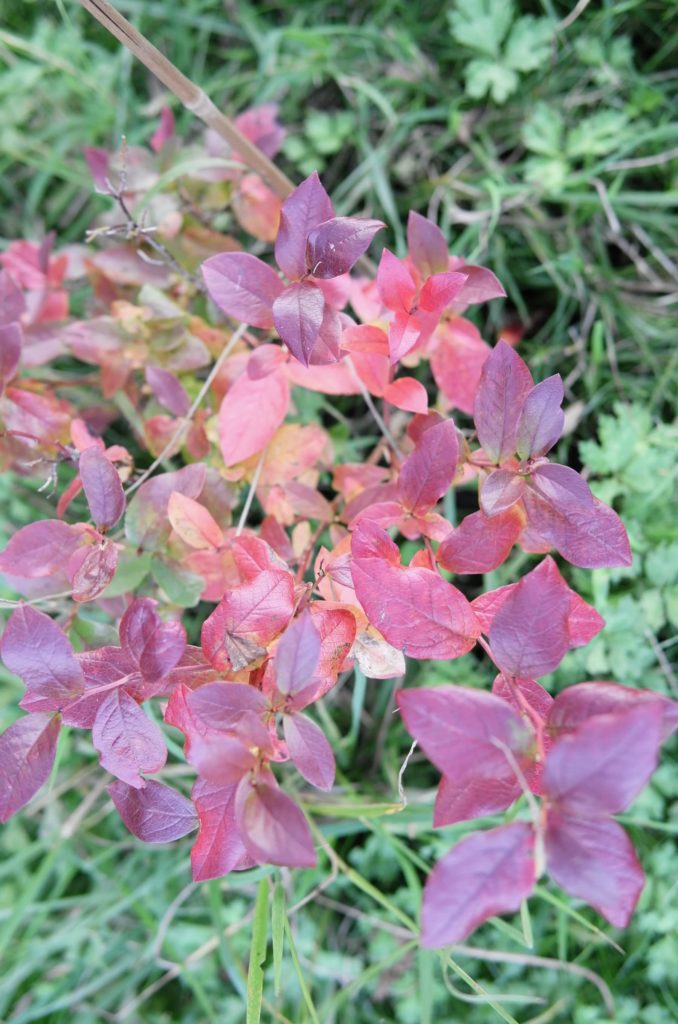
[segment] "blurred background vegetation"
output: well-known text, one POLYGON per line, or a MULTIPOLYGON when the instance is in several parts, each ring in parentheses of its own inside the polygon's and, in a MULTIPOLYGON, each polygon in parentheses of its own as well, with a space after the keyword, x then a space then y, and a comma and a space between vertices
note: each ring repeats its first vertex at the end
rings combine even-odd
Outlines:
MULTIPOLYGON (((589 647, 568 656, 554 684, 605 677, 674 694, 678 617, 677 459, 678 140, 675 1, 669 0, 594 0, 590 3, 490 0, 260 3, 237 0, 119 0, 118 8, 229 114, 274 99, 289 133, 281 163, 296 180, 317 167, 342 214, 369 212, 390 224, 390 245, 401 251, 408 208, 438 219, 455 252, 492 267, 508 290, 507 304, 495 303, 481 324, 489 342, 509 327, 525 331, 521 349, 537 378, 558 371, 566 378, 569 431, 558 450, 558 460, 588 467, 595 492, 618 508, 628 526, 636 558, 630 570, 569 571, 574 585, 603 612, 609 627, 589 647)), ((141 847, 110 812, 91 751, 71 732, 62 748, 56 781, 0 837, 0 1020, 97 1024, 101 1021, 244 1021, 244 987, 256 882, 267 873, 281 877, 297 949, 286 946, 281 997, 275 997, 267 968, 265 1020, 413 1024, 444 1020, 596 1023, 606 1018, 599 992, 582 976, 527 962, 530 955, 554 957, 597 972, 614 991, 621 1024, 661 1024, 678 1019, 677 770, 674 748, 667 751, 656 780, 625 818, 649 877, 639 912, 616 952, 590 909, 574 910, 549 887, 533 900, 530 922, 487 924, 472 941, 485 949, 511 952, 508 960, 456 959, 410 948, 398 926, 419 907, 422 862, 430 864, 464 828, 430 831, 430 800, 392 817, 323 820, 322 831, 340 857, 321 856, 317 872, 258 871, 199 886, 190 882, 187 841, 170 848, 141 847), (492 1006, 460 978, 461 969, 486 990, 507 996, 492 1006)), ((60 242, 79 241, 103 204, 92 190, 82 146, 147 141, 168 98, 153 79, 73 1, 5 3, 0 31, 0 243, 56 232, 60 242)), ((347 795, 354 779, 365 779, 356 801, 397 800, 397 776, 409 742, 392 715, 394 685, 357 679, 326 699, 326 725, 339 751, 347 795)), ((0 477, 0 534, 48 513, 0 477)), ((410 669, 420 681, 489 682, 489 669, 469 656, 459 661, 410 669)), ((0 724, 10 722, 19 692, 9 680, 1 691, 0 724)), ((406 782, 431 788, 436 780, 415 755, 406 782)), ((175 106, 180 136, 197 139, 202 128, 175 106)), ((485 583, 495 586, 516 577, 520 554, 485 583)))

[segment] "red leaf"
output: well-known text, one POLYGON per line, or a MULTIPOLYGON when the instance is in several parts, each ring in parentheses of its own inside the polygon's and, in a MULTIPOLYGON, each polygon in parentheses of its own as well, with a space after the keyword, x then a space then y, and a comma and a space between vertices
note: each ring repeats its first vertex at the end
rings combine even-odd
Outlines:
POLYGON ((0 790, 0 821, 5 822, 15 813, 29 802, 49 777, 54 762, 61 719, 53 715, 36 713, 27 715, 13 723, 0 737, 0 769, 4 782, 0 790))
POLYGON ((138 668, 145 680, 152 682, 165 678, 179 663, 186 649, 186 630, 179 621, 164 622, 156 612, 157 603, 151 598, 138 598, 132 602, 121 619, 119 632, 122 646, 138 668))
POLYGON ((49 577, 59 570, 63 570, 75 550, 81 543, 82 534, 73 527, 58 520, 47 519, 30 524, 18 530, 11 538, 5 549, 0 555, 0 572, 5 572, 15 576, 32 579, 49 577))
POLYGON ((381 528, 365 520, 358 525, 352 537, 352 559, 351 568, 356 594, 370 621, 394 647, 415 658, 456 658, 472 649, 480 632, 480 627, 467 600, 459 591, 433 571, 423 568, 400 567, 398 548, 381 528))
POLYGON ((188 413, 190 406, 190 401, 184 387, 174 374, 169 371, 156 366, 148 366, 145 371, 146 380, 157 400, 169 410, 174 416, 184 416, 188 413))
POLYGON ((223 532, 210 513, 205 507, 194 500, 178 492, 172 492, 168 504, 168 517, 173 529, 187 545, 193 548, 200 549, 210 549, 219 548, 223 543, 223 532))
POLYGON ((478 574, 492 571, 505 561, 524 527, 524 518, 520 509, 515 506, 490 518, 481 511, 466 516, 450 536, 441 544, 437 554, 438 561, 443 568, 456 573, 471 573, 478 574))
POLYGON ((407 227, 407 239, 409 255, 421 276, 425 278, 433 274, 447 270, 448 262, 448 248, 446 240, 439 228, 431 221, 414 211, 409 211, 407 227))
POLYGON ((294 867, 315 867, 316 855, 309 826, 299 806, 278 788, 272 775, 267 773, 252 783, 246 779, 239 784, 236 796, 236 820, 247 851, 256 861, 294 867))
POLYGON ((289 406, 289 386, 283 373, 274 372, 262 378, 252 378, 246 372, 237 379, 223 398, 219 414, 219 440, 221 452, 226 466, 231 466, 243 461, 260 452, 269 442, 284 420, 289 406))
POLYGON ((121 482, 117 471, 101 449, 92 445, 80 454, 78 468, 86 498, 93 517, 99 529, 108 529, 116 524, 125 511, 125 498, 121 482))
POLYGON ((320 635, 307 609, 303 614, 289 625, 278 644, 275 656, 276 685, 279 692, 287 696, 296 694, 309 684, 317 668, 320 655, 321 642, 320 635))
POLYGON ((308 366, 323 322, 325 299, 321 290, 311 282, 304 281, 288 285, 273 304, 273 320, 277 332, 292 354, 303 366, 308 366))
POLYGON ((309 232, 306 245, 306 265, 311 275, 321 279, 335 278, 349 271, 368 248, 377 232, 386 226, 382 221, 348 217, 335 217, 325 221, 309 232))
POLYGON ((122 820, 130 832, 142 841, 150 843, 167 843, 181 838, 195 829, 197 823, 195 810, 191 801, 170 787, 153 780, 148 780, 144 789, 134 788, 119 780, 107 786, 107 790, 122 820))
POLYGON ((417 740, 428 757, 441 772, 462 789, 466 780, 513 779, 515 775, 505 751, 510 750, 520 761, 529 752, 534 740, 533 732, 506 702, 493 694, 465 688, 446 686, 398 691, 397 702, 408 732, 417 740))
POLYGON ((238 671, 265 655, 265 646, 287 625, 294 611, 294 583, 290 572, 264 569, 255 579, 227 593, 215 610, 203 624, 201 635, 202 647, 209 661, 218 669, 238 671))
POLYGON ((525 400, 517 427, 516 446, 517 453, 521 459, 535 458, 545 455, 561 437, 564 425, 564 414, 561 407, 564 395, 564 387, 560 375, 556 374, 542 381, 530 391, 525 400))
POLYGON ((499 673, 493 683, 492 692, 510 704, 521 716, 525 715, 524 709, 516 695, 517 690, 524 700, 545 723, 555 701, 548 692, 535 680, 527 678, 510 679, 499 673))
POLYGON ((398 479, 399 496, 404 508, 416 514, 423 514, 435 506, 449 488, 455 475, 458 458, 458 445, 455 426, 453 420, 446 420, 434 425, 424 432, 416 445, 413 453, 403 462, 398 479))
POLYGON ((198 779, 194 785, 192 795, 199 819, 199 834, 191 852, 192 873, 195 881, 203 881, 221 877, 231 871, 250 867, 254 863, 245 849, 235 821, 235 795, 237 786, 219 787, 198 779))
POLYGON ((622 711, 636 706, 640 703, 656 703, 661 710, 662 716, 661 730, 662 740, 666 740, 678 727, 678 703, 664 696, 649 690, 641 690, 609 682, 596 682, 581 683, 570 686, 558 695, 551 709, 548 720, 549 729, 556 735, 574 729, 589 718, 599 715, 622 711))
POLYGON ((50 617, 30 606, 19 606, 12 614, 6 626, 0 647, 3 660, 8 668, 23 679, 32 698, 39 697, 41 702, 37 710, 47 711, 60 709, 64 703, 73 699, 83 692, 85 685, 83 675, 70 643, 64 634, 50 617))
POLYGON ((530 527, 534 529, 565 558, 574 565, 584 568, 625 567, 631 564, 632 556, 627 534, 622 522, 614 510, 594 498, 592 505, 557 509, 528 491, 525 496, 525 506, 530 527))
POLYGON ((480 506, 482 511, 486 516, 491 517, 505 511, 515 505, 522 497, 526 486, 524 478, 513 471, 508 469, 497 469, 492 472, 483 480, 480 490, 480 506))
POLYGON ((414 378, 406 376, 396 379, 385 387, 383 395, 384 400, 402 410, 425 415, 428 411, 428 394, 423 384, 414 378))
POLYGON ((0 394, 6 382, 13 380, 19 365, 21 357, 23 334, 22 329, 19 323, 10 323, 8 324, 0 324, 0 394))
POLYGON ((516 446, 516 432, 523 404, 533 385, 532 377, 526 365, 513 349, 504 342, 499 342, 483 366, 474 406, 474 418, 479 440, 488 457, 495 463, 500 463, 513 454, 516 446))
POLYGON ((268 329, 273 326, 272 305, 284 289, 283 283, 273 269, 255 256, 241 252, 227 252, 210 257, 200 266, 209 296, 223 312, 234 319, 253 326, 268 329))
POLYGON ((409 313, 417 292, 415 283, 409 271, 401 260, 386 248, 382 252, 376 278, 378 289, 385 306, 391 310, 409 313))
POLYGON ((164 766, 167 756, 166 746, 161 732, 157 725, 150 721, 134 699, 122 688, 117 688, 100 704, 92 729, 92 743, 98 752, 101 766, 123 781, 136 788, 143 788, 146 784, 140 773, 153 773, 164 766))
POLYGON ((548 814, 545 843, 548 871, 555 882, 571 895, 592 905, 613 925, 620 928, 626 927, 632 915, 643 887, 645 878, 633 846, 622 827, 611 819, 581 819, 551 809, 548 814))
POLYGON ((558 803, 564 810, 582 815, 615 814, 625 810, 646 784, 656 768, 661 736, 662 709, 657 702, 642 702, 629 709, 596 716, 581 723, 576 730, 557 739, 548 754, 543 775, 543 787, 550 800, 558 803))
POLYGON ((309 782, 321 790, 330 791, 333 786, 336 768, 332 749, 321 729, 312 721, 304 715, 297 713, 292 715, 285 715, 283 719, 283 730, 290 757, 301 775, 309 782))
POLYGON ((533 850, 534 838, 531 826, 523 822, 516 822, 463 838, 435 867, 425 885, 422 912, 422 945, 427 948, 437 948, 463 940, 481 923, 494 915, 518 910, 522 901, 531 894, 535 881, 533 850))
POLYGON ((303 277, 307 271, 306 258, 306 245, 309 232, 334 216, 334 211, 329 197, 321 183, 318 175, 315 171, 289 195, 283 204, 280 217, 280 225, 275 244, 275 259, 282 270, 292 281, 303 277))
POLYGON ((499 778, 474 777, 464 778, 462 782, 459 778, 449 779, 444 775, 440 782, 435 802, 432 825, 436 828, 464 821, 499 813, 507 809, 521 794, 520 784, 513 773, 499 778))

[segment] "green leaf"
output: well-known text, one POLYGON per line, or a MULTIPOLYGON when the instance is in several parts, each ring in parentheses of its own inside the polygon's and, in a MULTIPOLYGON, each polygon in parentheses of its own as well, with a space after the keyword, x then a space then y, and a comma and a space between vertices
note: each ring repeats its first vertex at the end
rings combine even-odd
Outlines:
POLYGON ((514 14, 514 7, 511 0, 457 0, 456 9, 447 13, 453 38, 459 43, 483 54, 495 57, 499 54, 501 45, 513 20, 514 14))
POLYGON ((255 905, 247 984, 247 997, 246 1024, 260 1024, 262 1007, 264 975, 263 966, 266 956, 268 933, 268 909, 269 885, 267 879, 262 879, 259 883, 255 905))
POLYGON ((525 179, 538 186, 545 192, 556 192, 563 188, 567 180, 569 168, 564 161, 555 157, 533 157, 525 160, 524 171, 525 179))
POLYGON ((584 119, 569 133, 566 146, 567 155, 573 158, 604 155, 614 150, 618 147, 628 125, 628 117, 623 111, 603 110, 584 119))
POLYGON ((271 913, 272 946, 274 973, 274 990, 276 997, 280 994, 281 988, 285 921, 286 917, 285 904, 285 894, 281 883, 278 879, 275 886, 273 897, 271 913))
POLYGON ((503 59, 507 66, 517 71, 526 72, 535 70, 547 62, 551 54, 554 34, 554 24, 549 18, 537 18, 528 15, 521 18, 514 24, 505 47, 503 59))
POLYGON ((496 103, 502 104, 517 90, 519 83, 519 78, 516 72, 495 61, 477 59, 470 62, 465 69, 466 93, 473 98, 479 99, 489 94, 496 103))
MULTIPOLYGON (((290 925, 289 919, 285 917, 284 926, 293 963, 303 998, 311 1020, 315 1024, 320 1024, 310 991, 306 982, 299 960, 290 925)), ((249 1017, 246 1024, 250 1024, 249 1017)))
POLYGON ((559 158, 562 152, 564 124, 562 116, 558 110, 543 102, 538 102, 534 107, 522 127, 521 133, 523 144, 532 152, 543 156, 559 158))
POLYGON ((151 570, 154 578, 166 595, 170 602, 184 608, 194 607, 198 602, 205 585, 202 577, 188 571, 179 563, 154 557, 151 562, 151 570))

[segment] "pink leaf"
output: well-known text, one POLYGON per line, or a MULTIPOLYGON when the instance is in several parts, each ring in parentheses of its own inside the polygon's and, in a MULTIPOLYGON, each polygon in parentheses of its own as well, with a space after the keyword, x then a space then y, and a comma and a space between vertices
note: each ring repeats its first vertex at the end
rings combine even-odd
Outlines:
POLYGON ((278 788, 272 775, 268 772, 266 777, 261 776, 251 784, 247 778, 239 784, 236 799, 236 818, 239 830, 247 850, 256 861, 294 867, 315 867, 316 855, 309 826, 299 806, 278 788))
POLYGON ((501 463, 515 452, 516 432, 523 404, 533 385, 532 377, 526 365, 513 349, 504 342, 499 342, 483 366, 474 406, 474 418, 479 440, 488 457, 495 463, 501 463))
POLYGON ((466 516, 450 536, 441 544, 437 554, 440 565, 450 571, 461 574, 470 573, 478 574, 492 571, 505 561, 524 527, 524 519, 519 508, 515 506, 490 518, 481 511, 466 516))
POLYGON ((521 904, 532 892, 535 881, 533 850, 534 838, 531 826, 523 822, 516 822, 463 838, 435 867, 425 885, 422 912, 422 945, 427 948, 436 948, 462 941, 481 923, 494 915, 518 910, 521 904))
POLYGON ((20 321, 26 310, 26 304, 22 290, 6 270, 2 270, 0 274, 0 324, 5 325, 20 321))
POLYGON ((351 571, 357 596, 370 621, 394 647, 415 658, 456 658, 469 651, 475 644, 480 628, 467 600, 459 591, 433 571, 425 568, 400 567, 398 548, 381 528, 366 520, 360 523, 353 534, 351 571))
POLYGON ((84 556, 70 576, 74 564, 69 562, 69 573, 71 581, 73 600, 77 602, 87 602, 97 598, 113 579, 117 567, 118 551, 116 544, 108 540, 103 540, 88 547, 80 549, 74 554, 77 559, 82 552, 84 556))
POLYGON ((254 862, 245 849, 235 821, 235 795, 237 786, 219 787, 198 779, 194 785, 192 795, 199 819, 199 834, 191 852, 192 873, 195 881, 203 881, 221 877, 231 871, 252 866, 254 862))
POLYGON ((457 317, 442 322, 435 332, 434 339, 435 346, 432 353, 430 363, 436 384, 443 394, 453 406, 470 415, 473 413, 474 402, 483 366, 491 352, 490 347, 482 339, 476 326, 467 320, 457 317))
POLYGON ((425 386, 413 377, 405 376, 397 379, 386 386, 383 395, 385 401, 399 409, 406 411, 425 415, 428 411, 428 395, 425 386))
POLYGON ((329 197, 321 183, 317 172, 313 172, 288 197, 283 204, 280 217, 280 225, 275 244, 275 258, 280 268, 290 280, 298 280, 306 274, 306 245, 309 232, 334 216, 334 211, 329 197))
POLYGON ((118 472, 99 447, 93 445, 80 454, 78 466, 80 478, 91 513, 99 529, 108 529, 115 525, 125 511, 125 497, 118 472))
POLYGON ((506 292, 494 274, 485 267, 465 264, 459 269, 468 277, 461 291, 457 297, 456 305, 465 307, 469 305, 482 303, 497 298, 505 297, 506 292))
POLYGON ((559 738, 549 752, 543 775, 543 788, 548 797, 569 812, 583 815, 619 813, 626 809, 644 787, 656 768, 661 736, 662 709, 657 702, 641 702, 635 707, 597 716, 584 721, 574 731, 559 738))
POLYGON ((592 717, 622 711, 636 706, 640 703, 656 703, 661 710, 662 717, 661 724, 662 740, 666 740, 678 727, 678 702, 649 690, 641 690, 609 682, 596 681, 576 684, 568 687, 558 695, 551 709, 548 720, 549 729, 557 735, 576 728, 583 722, 592 717))
POLYGON ((190 407, 190 401, 184 387, 174 374, 169 371, 156 366, 147 366, 145 372, 146 380, 157 400, 175 416, 186 416, 190 407))
POLYGON ((433 274, 447 270, 448 262, 448 248, 446 240, 439 228, 431 221, 414 211, 409 212, 407 227, 407 238, 409 255, 423 279, 433 274))
POLYGON ((173 113, 170 107, 166 106, 161 109, 160 122, 150 140, 150 145, 154 152, 159 153, 164 147, 175 135, 175 121, 173 113))
POLYGON ((285 286, 273 269, 256 257, 246 253, 236 252, 218 254, 206 260, 200 268, 210 297, 223 312, 234 319, 261 328, 271 328, 273 324, 272 305, 285 286))
POLYGON ((455 423, 451 420, 445 420, 436 424, 424 432, 416 445, 413 453, 403 462, 398 479, 399 498, 406 509, 417 514, 423 514, 435 506, 449 488, 455 475, 458 458, 458 446, 455 423))
POLYGON ((168 517, 173 529, 187 545, 196 549, 212 549, 219 548, 224 542, 223 532, 211 514, 205 507, 194 500, 178 492, 172 492, 168 504, 168 517))
POLYGON ((228 591, 213 613, 203 623, 201 635, 202 646, 209 661, 218 669, 238 671, 265 655, 265 647, 289 622, 294 610, 294 585, 292 575, 288 571, 264 570, 251 581, 234 590, 228 591))
POLYGON ((276 686, 279 692, 287 696, 296 694, 310 682, 316 670, 320 656, 321 642, 320 635, 307 609, 303 614, 289 625, 278 644, 275 657, 276 686))
POLYGON ((12 380, 16 373, 20 363, 23 338, 23 332, 19 323, 11 323, 0 326, 0 394, 6 382, 7 383, 12 380))
POLYGON ((564 395, 564 387, 560 375, 556 374, 537 384, 528 394, 525 400, 517 427, 516 444, 517 453, 521 459, 536 458, 544 455, 552 448, 562 435, 564 424, 564 414, 561 408, 564 395))
POLYGON ((0 821, 4 822, 29 802, 49 777, 54 761, 61 720, 55 715, 34 713, 17 720, 0 736, 0 766, 3 782, 0 792, 0 821))
POLYGON ((50 617, 30 606, 20 606, 12 614, 6 626, 0 647, 4 664, 13 672, 22 678, 32 696, 40 697, 44 702, 40 710, 58 710, 66 702, 81 694, 85 685, 83 675, 70 643, 64 634, 50 617))
POLYGON ((154 773, 164 766, 167 756, 166 746, 161 732, 157 725, 150 721, 134 699, 121 688, 117 688, 100 704, 92 729, 92 743, 98 752, 101 766, 123 781, 135 788, 143 788, 146 784, 141 772, 154 773))
POLYGON ((120 626, 120 638, 122 646, 139 669, 143 677, 148 681, 155 681, 165 678, 179 663, 186 649, 186 632, 182 624, 177 621, 164 622, 156 612, 157 603, 151 598, 138 598, 132 602, 121 619, 120 626))
POLYGON ((415 282, 403 262, 399 259, 389 250, 385 248, 382 253, 377 273, 377 286, 385 306, 391 310, 409 313, 417 292, 415 282))
POLYGON ((522 498, 525 488, 525 480, 512 470, 504 469, 497 469, 490 473, 481 484, 480 493, 480 504, 482 512, 489 517, 505 511, 513 506, 522 498))
MULTIPOLYGON (((411 315, 405 311, 397 310, 389 325, 388 336, 390 365, 394 366, 422 340, 422 322, 419 314, 411 315)), ((435 316, 429 324, 432 330, 435 325, 435 316)))
POLYGON ((555 882, 571 895, 592 905, 613 925, 620 928, 626 927, 633 913, 645 881, 643 872, 634 849, 624 830, 613 819, 582 819, 551 809, 548 814, 545 845, 548 871, 555 882))
POLYGON ((247 459, 261 451, 269 442, 284 420, 289 406, 289 386, 285 376, 279 372, 274 372, 262 378, 252 378, 246 372, 238 378, 223 398, 219 414, 219 440, 221 452, 226 466, 232 466, 247 459))
POLYGON ((368 248, 377 232, 386 226, 382 221, 348 217, 333 217, 310 231, 307 237, 306 250, 306 266, 312 276, 321 279, 335 278, 349 271, 368 248))
POLYGON ((190 742, 186 748, 186 756, 190 763, 194 765, 200 777, 213 785, 226 786, 237 783, 254 768, 257 762, 255 755, 240 738, 207 728, 204 732, 193 732, 190 736, 190 742))
POLYGON ((63 569, 82 540, 80 532, 60 521, 48 519, 32 523, 18 530, 11 538, 5 549, 0 555, 0 571, 16 576, 31 579, 46 578, 63 569))
POLYGON ((320 289, 310 282, 298 282, 288 286, 275 301, 273 308, 273 320, 277 332, 292 354, 303 366, 308 366, 323 322, 325 303, 324 295, 320 289))
POLYGON ((433 313, 439 316, 446 307, 458 296, 464 285, 466 278, 463 273, 447 272, 436 274, 428 278, 421 289, 419 300, 419 306, 422 310, 433 313))
POLYGON ((150 843, 165 843, 174 841, 183 837, 195 829, 197 823, 195 810, 191 801, 170 787, 153 780, 148 780, 144 789, 134 788, 119 780, 107 786, 107 790, 122 820, 130 832, 142 841, 150 843))
POLYGON ((285 715, 283 719, 284 734, 290 757, 301 775, 311 784, 324 791, 330 791, 333 786, 336 768, 333 752, 323 732, 317 725, 304 715, 298 713, 291 715, 285 715))

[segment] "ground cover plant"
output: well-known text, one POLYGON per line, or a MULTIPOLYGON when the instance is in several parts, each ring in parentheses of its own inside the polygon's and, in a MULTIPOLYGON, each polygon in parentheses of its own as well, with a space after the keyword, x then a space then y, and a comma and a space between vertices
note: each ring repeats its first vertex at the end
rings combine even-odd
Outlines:
MULTIPOLYGON (((552 454, 565 426, 559 375, 535 382, 525 362, 505 340, 490 347, 469 315, 504 296, 498 277, 449 244, 434 222, 411 210, 398 256, 385 246, 371 274, 363 256, 388 225, 376 216, 339 216, 314 170, 284 202, 212 135, 196 141, 190 168, 170 110, 164 110, 147 147, 89 148, 86 164, 108 208, 91 233, 92 248, 14 242, 3 258, 3 459, 47 511, 8 537, 0 565, 19 600, 2 637, 2 659, 25 686, 20 717, 0 740, 6 779, 1 815, 14 821, 49 775, 58 744, 117 777, 95 785, 89 807, 108 813, 95 799, 105 784, 123 823, 142 840, 165 844, 200 828, 191 853, 193 879, 203 884, 222 939, 206 938, 207 955, 215 949, 238 999, 228 1006, 254 1020, 263 1010, 280 1019, 342 1019, 349 995, 364 985, 398 1019, 425 1019, 457 993, 446 974, 455 970, 481 1002, 467 1012, 511 1017, 511 1001, 552 1000, 531 1016, 570 1012, 559 989, 488 990, 458 964, 458 954, 491 964, 556 967, 597 985, 609 1012, 611 997, 602 979, 568 957, 567 921, 603 943, 597 921, 541 880, 545 873, 576 900, 590 903, 618 928, 628 924, 643 884, 642 867, 624 830, 614 821, 645 785, 677 717, 661 674, 648 688, 559 676, 567 651, 583 654, 604 623, 570 587, 547 552, 554 551, 581 570, 629 571, 630 549, 622 522, 577 472, 552 454), (292 933, 293 914, 307 901, 370 929, 375 906, 386 912, 385 944, 356 975, 352 962, 326 968, 354 988, 307 982, 319 939, 292 933), (253 913, 247 990, 231 945, 244 908, 253 913), (373 713, 376 784, 355 769, 373 713), (225 891, 258 891, 225 911, 217 879, 239 868, 247 871, 225 891), (431 829, 431 798, 410 789, 413 776, 429 786, 439 778, 427 759, 441 772, 432 825, 453 827, 440 839, 431 829), (506 949, 507 941, 534 948, 534 931, 559 946, 552 960, 506 949), (404 956, 419 964, 415 993, 397 993, 404 956), (490 940, 470 949, 461 942, 488 917, 490 940), (537 881, 538 903, 556 900, 558 924, 527 901, 537 881), (437 860, 424 888, 420 936, 417 925, 422 880, 437 860), (71 312, 67 280, 81 282, 71 312), (519 928, 495 918, 518 910, 519 928), (372 987, 380 975, 393 982, 380 992, 372 987), (363 850, 350 837, 373 833, 363 850), (395 701, 410 738, 391 713, 395 701), (269 910, 272 964, 266 961, 269 910), (507 562, 516 543, 525 555, 507 562)), ((180 976, 191 991, 185 1019, 221 1013, 169 924, 195 885, 166 901, 157 941, 169 944, 164 986, 180 976)), ((35 1019, 76 1004, 84 1019, 100 1007, 101 986, 84 985, 82 1006, 65 994, 34 1006, 30 966, 11 977, 4 1003, 23 990, 15 1019, 35 1019)), ((245 135, 274 157, 285 133, 270 105, 243 112, 237 123, 245 135)), ((142 1003, 109 994, 108 1012, 127 1018, 153 998, 159 947, 138 974, 142 1003)), ((66 871, 64 906, 77 907, 77 880, 66 871)), ((78 814, 63 826, 59 850, 77 834, 78 814)), ((123 832, 108 817, 95 842, 123 832)), ((79 859, 78 874, 94 871, 98 857, 79 859)), ((21 900, 3 936, 21 926, 21 900)), ((610 488, 611 500, 626 502, 626 488, 610 488)))

